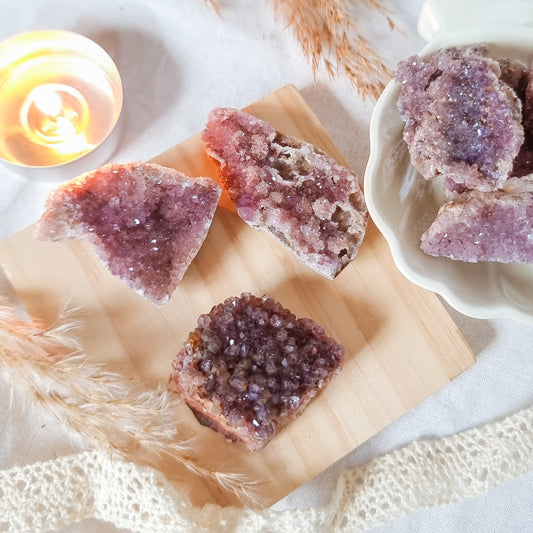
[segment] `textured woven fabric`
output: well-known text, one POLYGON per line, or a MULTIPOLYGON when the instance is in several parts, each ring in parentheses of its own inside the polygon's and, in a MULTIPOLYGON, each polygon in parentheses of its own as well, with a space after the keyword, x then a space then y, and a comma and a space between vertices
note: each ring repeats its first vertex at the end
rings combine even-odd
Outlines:
POLYGON ((481 494, 508 480, 519 476, 533 469, 533 405, 498 422, 437 440, 417 442, 376 459, 359 468, 344 471, 328 504, 320 508, 276 511, 272 509, 258 511, 209 505, 199 508, 191 506, 185 497, 158 471, 114 458, 105 451, 95 450, 0 471, 0 531, 18 533, 48 531, 89 518, 97 518, 134 532, 145 533, 218 532, 227 533, 315 531, 362 532, 419 508, 435 506, 455 502, 481 494))

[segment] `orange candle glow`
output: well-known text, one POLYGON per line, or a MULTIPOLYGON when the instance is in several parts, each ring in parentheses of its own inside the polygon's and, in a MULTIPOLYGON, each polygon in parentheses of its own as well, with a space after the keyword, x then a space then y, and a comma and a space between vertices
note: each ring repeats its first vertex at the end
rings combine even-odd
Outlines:
POLYGON ((57 166, 79 159, 96 148, 110 135, 118 120, 122 105, 122 87, 118 70, 109 55, 93 41, 72 32, 47 30, 21 34, 0 44, 0 158, 7 162, 24 168, 57 166))

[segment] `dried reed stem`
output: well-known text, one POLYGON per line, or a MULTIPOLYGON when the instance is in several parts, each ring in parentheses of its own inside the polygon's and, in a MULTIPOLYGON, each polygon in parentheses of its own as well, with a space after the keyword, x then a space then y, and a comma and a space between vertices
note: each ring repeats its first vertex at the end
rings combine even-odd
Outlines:
MULTIPOLYGON (((296 39, 305 54, 309 59, 315 76, 322 64, 332 79, 343 73, 356 88, 364 99, 369 98, 377 99, 391 77, 391 72, 383 58, 364 36, 350 12, 349 5, 354 2, 347 0, 272 0, 276 13, 284 18, 293 31, 296 39)), ((395 28, 390 12, 380 0, 359 0, 357 8, 365 7, 376 11, 385 17, 391 30, 395 28)))
MULTIPOLYGON (((385 5, 383 0, 272 0, 275 11, 292 30, 298 43, 310 62, 315 77, 322 64, 332 79, 343 73, 364 99, 368 98, 377 99, 391 77, 391 71, 380 53, 367 40, 351 13, 351 8, 372 10, 385 17, 390 30, 396 29, 391 12, 385 5)), ((216 0, 203 0, 219 13, 220 7, 216 0)))
POLYGON ((20 318, 13 307, 0 302, 0 369, 7 370, 13 382, 26 384, 29 391, 42 406, 83 437, 85 441, 111 450, 129 460, 155 466, 161 457, 177 462, 195 474, 214 482, 248 504, 256 504, 253 493, 253 483, 246 481, 242 475, 208 470, 191 457, 191 442, 180 440, 177 427, 179 420, 177 409, 181 399, 161 386, 153 390, 147 390, 139 384, 90 361, 83 352, 73 333, 78 325, 72 318, 72 311, 62 314, 56 324, 50 326, 37 321, 28 322, 20 318))

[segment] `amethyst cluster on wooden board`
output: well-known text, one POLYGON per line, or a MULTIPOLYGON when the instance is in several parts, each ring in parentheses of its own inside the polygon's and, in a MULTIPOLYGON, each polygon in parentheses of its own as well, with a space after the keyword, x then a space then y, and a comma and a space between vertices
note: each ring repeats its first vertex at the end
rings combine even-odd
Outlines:
POLYGON ((66 239, 85 239, 90 242, 108 269, 132 288, 156 304, 166 303, 206 238, 221 194, 221 189, 212 178, 191 178, 173 169, 150 163, 135 162, 124 164, 110 164, 82 175, 57 188, 48 198, 44 213, 36 227, 36 236, 41 239, 56 241, 66 239))
POLYGON ((344 348, 326 334, 323 328, 306 318, 297 318, 280 304, 268 297, 258 297, 244 292, 240 297, 233 297, 216 306, 208 313, 199 317, 197 325, 174 360, 171 384, 182 396, 200 422, 223 434, 230 440, 243 442, 250 451, 264 447, 280 429, 300 415, 312 399, 339 371, 344 355, 344 348))
POLYGON ((230 197, 236 205, 238 213, 250 226, 269 232, 308 266, 325 277, 333 279, 357 254, 365 233, 368 215, 362 190, 355 175, 312 144, 278 132, 269 124, 247 113, 233 109, 216 108, 210 114, 202 137, 211 156, 220 162, 220 170, 230 197))
POLYGON ((441 177, 446 200, 432 224, 422 236, 421 247, 425 253, 465 261, 533 262, 533 190, 531 176, 533 169, 533 72, 528 65, 516 60, 490 58, 484 45, 445 48, 426 57, 414 56, 400 63, 395 76, 401 87, 398 105, 405 124, 404 136, 413 166, 428 180, 441 177), (520 186, 510 186, 510 180, 522 179, 520 186))
MULTIPOLYGON (((206 177, 191 178, 175 170, 150 163, 135 162, 106 165, 82 175, 59 187, 51 193, 36 231, 36 237, 55 241, 74 238, 88 240, 111 272, 145 297, 157 304, 166 303, 205 240, 222 191, 215 181, 206 177)), ((311 144, 277 133, 270 124, 237 110, 215 109, 210 115, 204 135, 207 152, 221 162, 229 194, 236 203, 241 217, 253 226, 268 230, 313 269, 332 279, 354 258, 364 237, 368 217, 363 194, 354 175, 311 144)))

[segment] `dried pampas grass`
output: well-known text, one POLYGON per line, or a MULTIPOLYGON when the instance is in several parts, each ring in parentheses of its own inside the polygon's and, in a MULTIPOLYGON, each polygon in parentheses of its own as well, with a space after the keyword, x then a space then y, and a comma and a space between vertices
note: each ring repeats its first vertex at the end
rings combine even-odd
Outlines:
POLYGON ((390 13, 381 0, 361 0, 354 2, 347 0, 272 0, 277 13, 282 16, 292 29, 299 44, 305 54, 310 60, 314 75, 318 72, 320 65, 324 66, 332 79, 343 73, 357 89, 363 98, 378 98, 392 75, 383 58, 364 36, 357 22, 353 17, 350 9, 363 7, 376 11, 386 17, 390 29, 396 28, 390 13))
POLYGON ((237 496, 242 503, 256 505, 253 493, 253 483, 246 481, 242 475, 208 470, 191 457, 192 443, 181 439, 178 433, 179 416, 176 411, 181 399, 163 387, 149 391, 139 384, 92 362, 83 352, 74 334, 78 326, 73 311, 63 312, 56 324, 50 326, 40 322, 23 320, 12 306, 0 301, 0 370, 6 370, 13 383, 13 389, 23 383, 31 395, 42 406, 83 437, 87 443, 105 448, 128 460, 155 466, 160 458, 172 460, 237 496))
MULTIPOLYGON (((309 60, 315 77, 322 65, 332 79, 344 74, 364 99, 370 98, 377 99, 392 76, 391 71, 383 57, 365 37, 354 15, 364 9, 376 12, 384 17, 391 31, 396 28, 390 9, 385 6, 384 0, 271 0, 277 15, 291 28, 300 47, 309 60)), ((219 13, 220 9, 216 0, 203 0, 219 13)))

